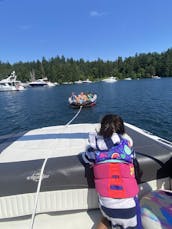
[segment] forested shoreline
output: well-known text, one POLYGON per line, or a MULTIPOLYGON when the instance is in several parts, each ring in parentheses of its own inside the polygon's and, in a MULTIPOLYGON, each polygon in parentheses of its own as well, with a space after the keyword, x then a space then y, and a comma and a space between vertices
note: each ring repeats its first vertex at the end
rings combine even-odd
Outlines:
POLYGON ((46 77, 51 81, 60 83, 65 82, 73 82, 79 80, 84 80, 89 79, 93 81, 97 81, 111 76, 117 77, 119 79, 123 79, 129 77, 133 79, 140 78, 149 78, 155 75, 163 77, 168 77, 172 76, 172 47, 166 51, 161 53, 154 52, 145 54, 146 53, 136 54, 135 56, 126 58, 119 57, 113 61, 104 61, 99 58, 94 61, 85 61, 84 59, 76 60, 72 58, 65 58, 64 56, 52 58, 48 60, 44 57, 40 60, 29 62, 18 62, 13 64, 0 62, 0 79, 7 77, 14 70, 15 70, 19 80, 25 82, 31 80, 31 76, 35 76, 36 79, 46 77))

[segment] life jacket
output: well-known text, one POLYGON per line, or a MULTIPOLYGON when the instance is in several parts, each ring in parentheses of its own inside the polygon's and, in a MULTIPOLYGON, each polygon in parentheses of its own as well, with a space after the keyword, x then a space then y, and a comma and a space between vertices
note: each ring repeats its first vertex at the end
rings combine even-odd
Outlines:
MULTIPOLYGON (((120 137, 121 141, 113 146, 108 150, 104 151, 95 151, 95 161, 94 170, 95 184, 96 190, 101 196, 115 198, 126 198, 133 197, 137 195, 139 190, 135 177, 133 161, 133 155, 131 147, 129 147, 128 141, 120 137)), ((110 142, 110 140, 106 139, 106 142, 109 146, 113 144, 110 142)))
POLYGON ((96 190, 101 196, 113 198, 126 198, 133 197, 137 195, 139 190, 135 176, 134 171, 134 167, 132 163, 122 163, 115 162, 111 163, 103 163, 95 164, 93 168, 94 171, 95 185, 96 190))
POLYGON ((99 136, 96 132, 92 132, 90 133, 89 134, 89 139, 88 139, 90 147, 91 147, 95 150, 107 150, 113 146, 115 146, 113 145, 120 142, 120 137, 117 133, 113 133, 113 135, 111 137, 107 138, 103 138, 103 136, 99 136), (110 145, 109 147, 109 143, 111 141, 110 145))
POLYGON ((129 145, 128 141, 125 139, 121 138, 121 135, 120 138, 120 142, 115 144, 114 145, 109 137, 109 139, 105 139, 107 145, 109 145, 109 150, 101 150, 95 151, 95 163, 98 163, 103 162, 109 160, 115 159, 116 160, 121 160, 125 162, 132 163, 133 159, 133 155, 131 147, 129 145))

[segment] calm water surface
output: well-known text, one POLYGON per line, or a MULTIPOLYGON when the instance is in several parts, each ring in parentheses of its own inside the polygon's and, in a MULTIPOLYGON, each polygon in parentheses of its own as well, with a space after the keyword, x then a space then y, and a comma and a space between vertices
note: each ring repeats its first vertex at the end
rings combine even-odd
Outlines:
POLYGON ((102 82, 87 84, 62 85, 51 88, 28 88, 27 90, 19 92, 0 92, 0 140, 5 135, 17 133, 24 131, 47 126, 62 125, 71 120, 78 110, 71 109, 68 104, 68 98, 72 92, 80 93, 81 91, 97 93, 98 97, 96 106, 91 108, 83 109, 77 118, 73 123, 90 123, 99 122, 102 116, 108 113, 115 113, 121 115, 125 121, 152 132, 157 135, 166 139, 172 141, 172 78, 165 78, 157 80, 153 79, 133 80, 129 81, 125 80, 114 83, 106 83, 102 82))

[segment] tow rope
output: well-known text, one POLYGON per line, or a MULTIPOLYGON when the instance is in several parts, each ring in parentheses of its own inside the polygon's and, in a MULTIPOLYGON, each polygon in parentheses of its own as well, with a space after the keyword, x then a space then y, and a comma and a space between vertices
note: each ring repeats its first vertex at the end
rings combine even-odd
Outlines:
MULTIPOLYGON (((36 215, 36 211, 38 203, 38 199, 40 191, 42 180, 43 175, 46 163, 48 162, 46 161, 50 158, 50 154, 48 158, 48 156, 45 158, 42 166, 41 169, 39 180, 37 188, 35 200, 33 212, 32 214, 31 223, 29 228, 32 229, 33 229, 35 217, 36 215)), ((67 127, 77 118, 81 111, 82 110, 82 106, 80 106, 80 108, 74 117, 68 122, 66 124, 64 127, 64 129, 67 127)))

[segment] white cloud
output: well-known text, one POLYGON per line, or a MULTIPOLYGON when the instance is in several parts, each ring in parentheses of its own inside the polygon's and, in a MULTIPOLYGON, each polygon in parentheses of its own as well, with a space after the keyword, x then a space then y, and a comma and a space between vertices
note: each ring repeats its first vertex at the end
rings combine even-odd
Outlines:
POLYGON ((90 16, 93 17, 98 17, 103 16, 107 14, 106 12, 99 12, 95 10, 91 11, 90 12, 90 16))

